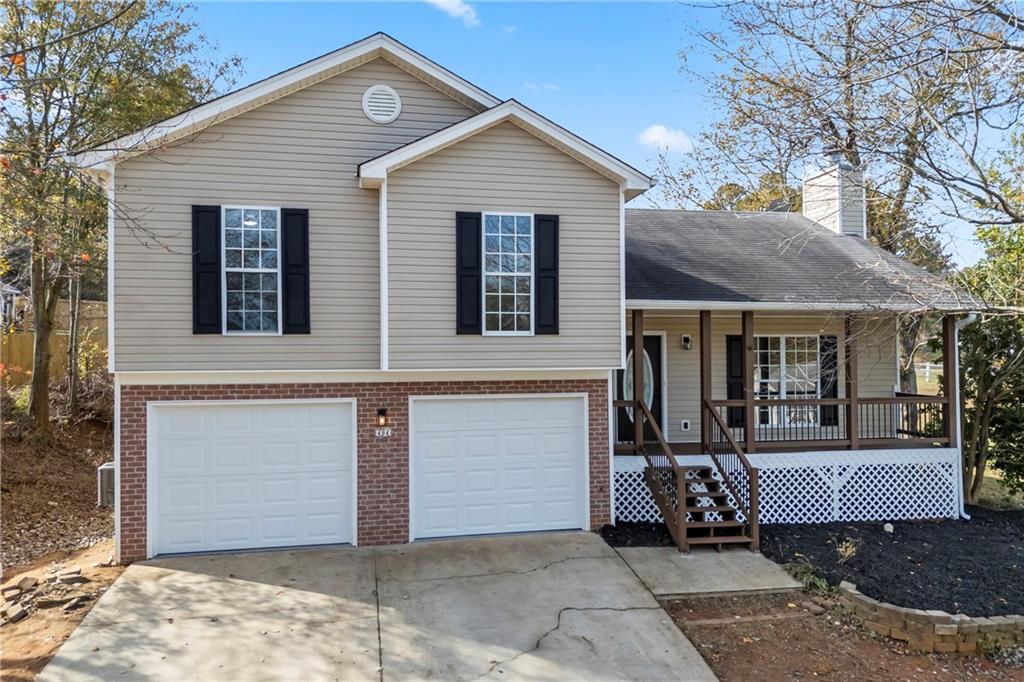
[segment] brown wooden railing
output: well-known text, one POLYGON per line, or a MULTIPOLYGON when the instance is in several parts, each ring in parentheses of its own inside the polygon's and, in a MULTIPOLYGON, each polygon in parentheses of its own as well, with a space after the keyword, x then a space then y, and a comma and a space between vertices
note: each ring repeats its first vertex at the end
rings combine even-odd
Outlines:
POLYGON ((640 443, 635 445, 646 461, 644 475, 655 502, 660 510, 672 537, 681 551, 688 551, 685 505, 680 501, 680 487, 685 484, 685 473, 681 470, 675 455, 646 404, 641 400, 615 400, 613 406, 632 409, 639 433, 649 433, 644 427, 645 422, 655 439, 654 443, 640 443))
MULTIPOLYGON (((758 399, 751 402, 754 412, 752 433, 754 444, 774 449, 793 447, 804 449, 811 447, 902 447, 946 445, 950 442, 949 403, 945 397, 910 394, 898 394, 893 397, 846 399, 758 399)), ((743 400, 712 400, 711 410, 736 442, 750 446, 744 427, 747 402, 743 400)))
POLYGON ((735 440, 725 420, 711 401, 705 401, 703 408, 703 416, 702 442, 705 453, 711 457, 729 492, 732 496, 737 508, 746 520, 751 540, 751 548, 756 551, 759 547, 759 485, 758 470, 751 465, 743 449, 735 440))

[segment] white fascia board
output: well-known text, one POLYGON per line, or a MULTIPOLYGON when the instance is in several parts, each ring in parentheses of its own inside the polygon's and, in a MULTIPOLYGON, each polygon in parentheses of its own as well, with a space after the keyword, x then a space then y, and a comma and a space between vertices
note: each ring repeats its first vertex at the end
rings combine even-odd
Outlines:
POLYGON ((625 302, 627 309, 661 310, 672 311, 699 311, 703 310, 720 311, 766 311, 797 312, 801 311, 832 312, 902 312, 907 313, 933 311, 966 312, 971 308, 953 305, 905 304, 896 303, 874 304, 859 302, 841 302, 831 303, 809 302, 759 302, 664 300, 649 300, 629 299, 625 302))
POLYGON ((390 152, 362 163, 357 169, 361 188, 377 188, 383 183, 389 173, 496 125, 508 121, 513 121, 528 131, 560 148, 623 186, 625 195, 630 198, 649 189, 655 183, 650 177, 513 100, 508 101, 390 152))
POLYGON ((224 370, 136 370, 115 372, 115 379, 120 386, 133 385, 249 384, 310 383, 401 383, 449 381, 586 380, 592 379, 606 380, 608 372, 617 368, 598 367, 594 368, 547 368, 525 369, 504 368, 486 369, 454 369, 404 370, 224 370))
POLYGON ((71 157, 80 167, 89 168, 113 161, 121 160, 158 147, 168 140, 195 133, 208 126, 312 84, 377 57, 386 55, 414 70, 421 71, 445 86, 486 108, 497 105, 501 100, 456 75, 385 34, 376 34, 369 37, 297 66, 128 135, 109 142, 102 147, 84 151, 71 157))

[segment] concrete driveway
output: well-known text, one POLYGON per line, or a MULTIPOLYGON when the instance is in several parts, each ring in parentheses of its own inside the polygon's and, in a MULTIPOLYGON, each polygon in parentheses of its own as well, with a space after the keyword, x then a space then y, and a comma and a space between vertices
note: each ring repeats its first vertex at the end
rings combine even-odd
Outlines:
POLYGON ((596 534, 556 533, 430 542, 387 548, 335 548, 176 558, 134 564, 113 585, 40 675, 39 680, 318 680, 501 679, 564 680, 572 679, 715 680, 711 671, 632 570, 596 534))

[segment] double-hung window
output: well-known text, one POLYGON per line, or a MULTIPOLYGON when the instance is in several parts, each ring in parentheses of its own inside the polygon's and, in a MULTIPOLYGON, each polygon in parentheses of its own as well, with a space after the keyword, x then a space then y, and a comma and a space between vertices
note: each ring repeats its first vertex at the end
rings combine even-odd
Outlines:
POLYGON ((222 208, 223 250, 224 332, 228 334, 281 334, 281 281, 279 269, 280 237, 280 208, 227 206, 222 208))
POLYGON ((534 250, 533 216, 524 214, 484 213, 483 218, 483 276, 484 334, 503 335, 529 335, 533 334, 534 250))
MULTIPOLYGON (((786 335, 782 336, 755 336, 754 393, 759 400, 785 399, 816 399, 820 397, 821 364, 819 354, 819 340, 817 336, 786 335)), ((819 412, 815 405, 797 406, 790 405, 775 407, 762 406, 758 408, 758 423, 762 425, 803 424, 817 424, 819 412)))

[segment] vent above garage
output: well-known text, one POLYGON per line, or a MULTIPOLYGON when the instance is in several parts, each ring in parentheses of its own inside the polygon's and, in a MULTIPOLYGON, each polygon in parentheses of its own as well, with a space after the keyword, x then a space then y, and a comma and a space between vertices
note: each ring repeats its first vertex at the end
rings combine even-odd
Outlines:
POLYGON ((364 93, 362 100, 362 107, 365 114, 371 121, 381 124, 388 124, 397 119, 401 111, 401 100, 397 92, 388 85, 378 84, 370 87, 364 93))

